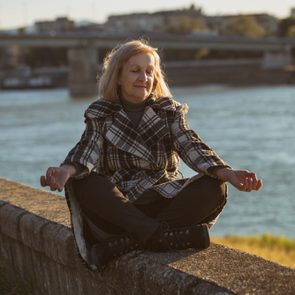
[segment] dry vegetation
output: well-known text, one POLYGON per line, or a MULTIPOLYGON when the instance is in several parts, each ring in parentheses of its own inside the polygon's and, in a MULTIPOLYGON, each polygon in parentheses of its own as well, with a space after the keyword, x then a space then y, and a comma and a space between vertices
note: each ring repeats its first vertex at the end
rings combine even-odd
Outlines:
POLYGON ((220 244, 246 252, 256 255, 288 267, 295 268, 295 240, 292 240, 285 237, 279 237, 268 234, 258 236, 236 236, 214 237, 212 239, 213 242, 220 244))

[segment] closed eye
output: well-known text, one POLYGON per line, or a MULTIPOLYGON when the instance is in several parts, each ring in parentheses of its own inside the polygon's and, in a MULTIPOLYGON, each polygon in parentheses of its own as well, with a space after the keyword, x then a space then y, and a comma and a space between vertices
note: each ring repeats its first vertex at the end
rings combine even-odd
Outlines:
POLYGON ((146 74, 151 75, 153 75, 154 72, 152 71, 146 71, 146 74))

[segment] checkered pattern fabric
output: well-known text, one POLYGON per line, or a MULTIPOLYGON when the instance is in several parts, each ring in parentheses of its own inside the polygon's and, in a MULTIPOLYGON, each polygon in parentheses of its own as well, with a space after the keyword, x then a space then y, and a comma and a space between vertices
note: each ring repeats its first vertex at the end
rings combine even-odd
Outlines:
POLYGON ((134 126, 119 101, 115 103, 100 99, 91 104, 85 113, 86 128, 80 140, 70 152, 63 163, 79 165, 78 166, 84 168, 74 177, 79 178, 83 177, 93 170, 98 173, 106 175, 131 202, 135 201, 139 196, 149 188, 153 188, 165 197, 172 198, 189 183, 205 174, 214 177, 207 169, 216 166, 229 167, 210 147, 206 145, 194 131, 189 128, 186 118, 188 108, 186 104, 181 104, 173 99, 167 97, 156 99, 151 96, 146 100, 144 113, 138 126, 134 126), (199 173, 191 178, 181 179, 179 175, 179 157, 192 169, 199 173))

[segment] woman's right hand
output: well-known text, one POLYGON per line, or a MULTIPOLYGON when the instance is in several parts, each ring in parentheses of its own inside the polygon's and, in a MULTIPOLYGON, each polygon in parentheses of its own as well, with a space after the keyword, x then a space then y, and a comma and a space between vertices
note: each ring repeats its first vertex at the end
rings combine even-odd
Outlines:
POLYGON ((40 180, 40 184, 43 186, 49 186, 52 191, 58 190, 60 192, 62 191, 66 183, 70 177, 76 174, 76 168, 72 165, 63 165, 59 167, 50 167, 47 169, 46 176, 41 175, 40 180))

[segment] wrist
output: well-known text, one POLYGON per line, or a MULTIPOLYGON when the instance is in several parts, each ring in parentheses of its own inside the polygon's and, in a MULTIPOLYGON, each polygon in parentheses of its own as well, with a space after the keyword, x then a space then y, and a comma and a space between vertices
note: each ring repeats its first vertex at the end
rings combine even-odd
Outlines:
POLYGON ((227 181, 228 180, 228 176, 229 174, 232 170, 231 168, 227 167, 218 167, 214 172, 214 173, 218 178, 219 179, 223 181, 227 181))
POLYGON ((74 176, 77 172, 75 166, 69 164, 65 164, 60 167, 63 171, 65 171, 68 176, 69 177, 70 177, 74 176))

